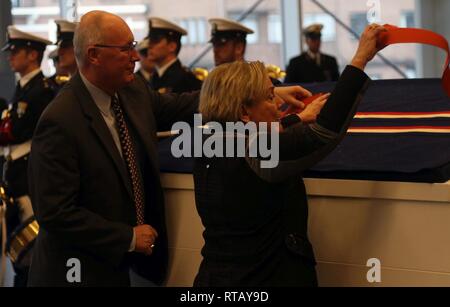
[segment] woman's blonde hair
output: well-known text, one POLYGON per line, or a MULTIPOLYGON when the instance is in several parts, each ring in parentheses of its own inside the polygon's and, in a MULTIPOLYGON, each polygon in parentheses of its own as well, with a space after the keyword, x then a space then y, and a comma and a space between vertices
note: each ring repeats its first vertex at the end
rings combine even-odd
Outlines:
POLYGON ((249 107, 265 99, 268 94, 267 83, 268 75, 265 66, 262 62, 252 62, 238 61, 233 63, 223 64, 214 69, 204 82, 201 92, 199 110, 202 114, 205 121, 232 122, 240 121, 242 115, 243 105, 249 107))

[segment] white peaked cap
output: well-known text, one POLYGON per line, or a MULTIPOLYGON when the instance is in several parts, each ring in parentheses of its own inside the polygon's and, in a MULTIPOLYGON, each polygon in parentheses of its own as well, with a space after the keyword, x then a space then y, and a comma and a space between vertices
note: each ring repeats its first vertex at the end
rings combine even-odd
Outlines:
POLYGON ((221 18, 213 18, 208 20, 211 25, 212 25, 213 29, 213 31, 238 31, 243 32, 249 34, 253 34, 254 32, 253 30, 249 28, 238 22, 232 20, 221 18))
POLYGON ((153 29, 164 30, 173 31, 178 33, 182 35, 187 35, 188 33, 187 31, 178 25, 168 20, 162 18, 156 17, 151 17, 150 19, 149 17, 150 29, 150 33, 153 29))
POLYGON ((55 23, 59 26, 60 32, 75 32, 78 22, 70 22, 66 20, 55 20, 55 23))

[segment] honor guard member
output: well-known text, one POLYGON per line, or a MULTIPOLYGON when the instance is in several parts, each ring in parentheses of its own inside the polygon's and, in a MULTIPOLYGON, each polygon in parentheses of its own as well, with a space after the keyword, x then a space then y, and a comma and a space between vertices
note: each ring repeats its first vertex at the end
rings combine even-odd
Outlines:
POLYGON ((155 70, 150 83, 153 89, 161 93, 179 93, 195 91, 201 88, 201 81, 196 78, 193 73, 183 66, 178 58, 178 55, 181 49, 181 37, 187 35, 187 31, 179 26, 169 21, 159 18, 153 17, 149 19, 149 39, 148 58, 155 63, 155 70))
POLYGON ((215 65, 218 66, 225 63, 244 60, 247 42, 246 38, 248 34, 253 34, 254 31, 237 22, 231 20, 220 18, 209 19, 212 28, 211 33, 211 42, 213 46, 215 65))
POLYGON ((324 54, 320 52, 321 44, 321 32, 324 26, 320 24, 314 24, 305 28, 303 32, 305 36, 307 47, 308 45, 308 51, 303 53, 299 56, 291 59, 287 69, 287 73, 285 81, 287 83, 307 83, 333 81, 337 81, 339 78, 339 71, 337 61, 334 57, 324 54))
MULTIPOLYGON (((245 55, 247 43, 246 36, 255 32, 247 27, 235 21, 221 18, 213 18, 208 20, 211 25, 211 38, 210 43, 212 43, 214 56, 215 65, 218 66, 222 64, 245 60, 245 55)), ((267 68, 272 81, 275 86, 281 83, 275 75, 271 73, 274 68, 278 68, 273 65, 267 68)))
POLYGON ((69 77, 75 75, 78 69, 75 57, 74 50, 73 39, 77 24, 76 22, 70 22, 66 20, 56 20, 55 22, 57 25, 57 38, 58 52, 59 64, 61 68, 69 77))
POLYGON ((77 25, 78 24, 74 22, 70 22, 66 20, 56 20, 55 22, 57 26, 57 40, 56 45, 59 47, 54 51, 57 52, 56 63, 54 59, 54 62, 56 69, 56 75, 51 77, 51 87, 57 92, 69 81, 71 76, 75 75, 78 70, 74 52, 73 41, 74 33, 77 25))
POLYGON ((56 95, 60 90, 70 79, 69 74, 66 69, 62 68, 60 64, 58 53, 59 51, 59 47, 48 54, 48 58, 52 61, 55 68, 55 74, 48 78, 49 85, 56 95))
MULTIPOLYGON (((9 197, 15 200, 7 209, 7 217, 8 229, 19 227, 33 217, 33 213, 29 193, 27 173, 28 159, 31 147, 31 140, 40 115, 53 98, 54 93, 49 86, 48 81, 41 72, 40 66, 46 46, 52 44, 48 40, 18 30, 13 26, 9 26, 7 30, 7 43, 1 50, 8 52, 8 60, 12 70, 20 76, 9 110, 3 112, 0 127, 0 143, 5 161, 4 165, 3 182, 9 197)), ((15 279, 15 286, 26 286, 28 270, 30 263, 30 257, 26 257, 22 261, 13 263, 16 274, 15 279)))
POLYGON ((138 43, 137 47, 135 48, 137 49, 140 60, 140 68, 136 73, 136 75, 142 78, 148 83, 150 83, 151 78, 155 68, 155 65, 153 61, 149 59, 148 54, 149 40, 150 39, 146 38, 145 39, 138 43))

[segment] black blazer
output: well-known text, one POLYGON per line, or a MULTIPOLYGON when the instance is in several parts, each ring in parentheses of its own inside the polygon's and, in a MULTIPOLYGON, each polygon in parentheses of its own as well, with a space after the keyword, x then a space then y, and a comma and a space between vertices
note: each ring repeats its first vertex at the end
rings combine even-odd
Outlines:
POLYGON ((368 77, 358 69, 348 66, 315 124, 311 125, 295 124, 280 134, 280 163, 275 169, 261 169, 258 158, 196 158, 194 168, 196 203, 199 214, 205 227, 204 237, 205 244, 202 250, 203 258, 194 286, 313 286, 317 285, 314 252, 307 235, 308 211, 306 192, 301 176, 302 172, 322 159, 335 148, 344 135, 368 84, 368 77))
POLYGON ((186 68, 182 66, 181 62, 177 59, 166 71, 160 78, 156 70, 153 74, 150 80, 150 84, 151 88, 162 93, 180 93, 196 91, 201 89, 202 82, 196 78, 194 74, 186 68))
POLYGON ((92 99, 80 76, 76 75, 61 91, 57 98, 50 104, 41 117, 34 136, 29 166, 31 197, 35 214, 41 228, 35 245, 29 279, 29 286, 129 286, 128 270, 131 265, 142 275, 158 283, 164 282, 167 266, 167 242, 165 225, 163 192, 161 187, 157 157, 156 131, 170 129, 172 123, 179 120, 192 121, 192 115, 198 107, 198 94, 172 95, 160 95, 154 92, 139 78, 118 93, 131 128, 135 130, 149 162, 146 169, 140 171, 151 181, 145 183, 146 204, 145 221, 156 229, 159 235, 153 255, 148 257, 134 253, 128 253, 136 220, 136 215, 132 197, 132 188, 126 168, 99 110, 92 99), (68 270, 67 261, 75 257, 81 261, 81 284, 69 284, 65 278, 68 270))
POLYGON ((319 67, 315 61, 311 59, 307 53, 304 53, 299 56, 291 59, 286 71, 285 83, 307 83, 331 81, 337 81, 339 78, 339 71, 337 62, 336 58, 325 54, 321 54, 321 63, 319 67))

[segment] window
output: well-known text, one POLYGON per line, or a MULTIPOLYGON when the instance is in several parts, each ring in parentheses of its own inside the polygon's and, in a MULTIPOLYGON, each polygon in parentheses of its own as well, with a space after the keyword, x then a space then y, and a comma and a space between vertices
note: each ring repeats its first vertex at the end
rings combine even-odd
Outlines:
POLYGON ((336 38, 336 23, 333 17, 327 14, 323 13, 318 13, 314 14, 305 14, 303 18, 303 28, 304 28, 312 24, 317 23, 322 24, 324 27, 322 31, 322 41, 327 42, 334 41, 336 38))
POLYGON ((411 79, 417 78, 417 72, 415 68, 407 68, 405 72, 408 78, 411 79))
MULTIPOLYGON (((312 1, 308 0, 302 0, 302 14, 303 26, 308 23, 319 22, 324 24, 323 37, 324 44, 322 44, 321 51, 337 58, 338 63, 341 70, 350 62, 356 50, 358 43, 354 36, 337 22, 328 24, 324 18, 330 18, 323 10, 312 1), (334 40, 327 40, 329 28, 334 29, 334 40)), ((373 1, 361 0, 343 1, 345 0, 320 0, 319 2, 331 12, 337 19, 341 21, 358 34, 362 33, 368 23, 368 16, 373 6, 373 1)), ((415 24, 414 15, 417 9, 415 0, 400 0, 392 1, 384 0, 380 1, 382 10, 378 14, 381 20, 381 24, 389 23, 389 24, 412 27, 415 24)), ((402 71, 410 77, 414 77, 416 70, 415 65, 417 53, 415 44, 399 44, 385 49, 380 53, 402 71)), ((380 57, 376 57, 369 64, 366 69, 368 75, 381 79, 388 79, 403 78, 397 71, 380 59, 380 57)))
POLYGON ((179 25, 188 31, 188 35, 182 38, 182 45, 190 45, 203 44, 207 43, 207 37, 206 20, 203 18, 189 18, 187 19, 182 19, 176 21, 179 25))
POLYGON ((410 11, 406 11, 402 13, 400 22, 400 26, 403 27, 412 28, 410 27, 415 27, 415 17, 414 12, 410 11))
POLYGON ((370 78, 373 80, 378 80, 382 79, 381 74, 372 73, 371 75, 370 73, 370 78))
POLYGON ((198 43, 203 44, 208 42, 208 37, 207 22, 204 17, 197 20, 197 28, 198 34, 197 32, 198 38, 198 43))
MULTIPOLYGON (((258 20, 257 16, 253 15, 252 15, 245 17, 245 20, 239 22, 254 31, 254 34, 251 34, 247 35, 247 43, 250 44, 255 44, 259 42, 259 33, 258 20)), ((228 18, 232 20, 237 20, 240 16, 240 14, 235 13, 231 13, 228 18)))
POLYGON ((28 7, 35 6, 35 4, 36 4, 34 0, 12 0, 11 3, 12 3, 12 7, 28 7))
POLYGON ((268 16, 268 25, 267 23, 268 39, 269 43, 282 43, 283 37, 281 20, 281 16, 277 14, 271 14, 269 15, 268 16))
MULTIPOLYGON (((148 33, 148 20, 149 16, 162 17, 174 21, 187 30, 190 34, 182 39, 184 45, 179 56, 182 63, 187 66, 210 46, 208 43, 211 29, 207 20, 214 17, 236 19, 250 8, 254 1, 220 0, 126 0, 64 0, 12 0, 13 8, 13 22, 18 28, 36 35, 55 40, 56 27, 53 20, 59 19, 62 13, 70 19, 79 19, 82 15, 91 10, 105 10, 120 16, 128 23, 137 41, 142 40, 148 33), (72 8, 71 4, 76 4, 77 11, 72 13, 67 7, 72 8), (59 5, 67 3, 61 10, 59 5)), ((282 62, 280 4, 281 0, 265 0, 255 8, 254 12, 244 20, 243 24, 256 32, 246 38, 249 44, 246 53, 246 59, 257 59, 283 67, 282 62)), ((195 66, 210 68, 214 67, 213 51, 209 51, 195 66)), ((47 77, 52 71, 53 63, 44 57, 43 67, 44 73, 47 77)))
MULTIPOLYGON (((364 31, 364 30, 368 24, 367 15, 368 14, 364 12, 362 13, 357 12, 359 13, 351 13, 350 20, 350 25, 353 30, 354 31, 360 36, 364 31)), ((356 39, 353 35, 351 36, 355 39, 356 39)))

